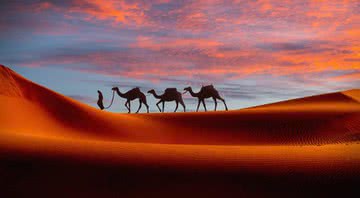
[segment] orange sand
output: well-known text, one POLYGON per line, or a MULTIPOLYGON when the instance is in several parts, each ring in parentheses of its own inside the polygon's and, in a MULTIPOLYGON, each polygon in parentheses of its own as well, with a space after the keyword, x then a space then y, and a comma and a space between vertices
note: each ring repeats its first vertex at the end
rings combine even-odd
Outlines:
POLYGON ((67 160, 81 159, 92 163, 137 166, 158 166, 168 168, 206 170, 233 172, 244 171, 248 173, 264 174, 273 173, 284 174, 294 172, 313 175, 339 173, 347 175, 357 175, 360 170, 360 145, 356 144, 360 141, 360 90, 352 90, 309 97, 244 109, 225 112, 179 113, 124 114, 101 111, 68 98, 27 80, 6 67, 0 65, 0 150, 8 155, 55 157, 67 160))

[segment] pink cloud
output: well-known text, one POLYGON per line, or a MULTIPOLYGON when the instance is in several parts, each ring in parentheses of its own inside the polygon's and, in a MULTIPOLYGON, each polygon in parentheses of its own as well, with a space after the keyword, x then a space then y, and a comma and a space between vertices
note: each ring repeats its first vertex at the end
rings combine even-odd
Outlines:
POLYGON ((111 1, 93 0, 74 0, 74 6, 71 7, 68 12, 71 13, 83 13, 88 15, 87 20, 90 20, 94 18, 98 20, 114 20, 114 22, 129 23, 133 22, 136 24, 142 24, 143 20, 142 16, 144 15, 142 8, 140 8, 138 3, 128 3, 125 1, 117 1, 109 0, 111 1))
POLYGON ((360 79, 360 71, 355 71, 357 72, 353 72, 348 74, 341 75, 331 78, 331 80, 336 81, 358 81, 359 83, 360 79))
MULTIPOLYGON (((352 1, 285 1, 264 0, 256 1, 232 1, 210 0, 190 1, 186 3, 167 0, 151 1, 124 1, 110 0, 106 1, 96 0, 75 0, 63 7, 49 1, 30 6, 37 13, 53 10, 70 18, 102 25, 100 33, 110 30, 121 37, 124 31, 131 32, 129 44, 118 44, 121 50, 99 52, 95 50, 77 55, 70 54, 63 57, 46 57, 26 64, 32 66, 50 66, 55 63, 64 65, 77 64, 91 65, 91 68, 81 68, 81 71, 101 73, 107 75, 121 75, 136 78, 147 78, 151 73, 160 76, 181 76, 192 77, 198 75, 210 75, 217 79, 222 78, 241 78, 245 76, 265 74, 275 76, 297 75, 301 76, 326 72, 339 72, 360 71, 360 65, 358 61, 345 61, 356 60, 359 54, 359 27, 357 23, 360 19, 357 10, 358 1, 352 1)), ((67 33, 74 33, 74 27, 65 25, 61 28, 55 28, 50 30, 40 29, 38 33, 47 31, 53 35, 60 34, 62 29, 67 33)), ((112 39, 94 38, 93 43, 100 44, 105 40, 106 44, 111 43, 112 39)), ((354 74, 336 77, 335 80, 352 79, 359 76, 354 74)), ((84 35, 78 35, 77 42, 84 35)))

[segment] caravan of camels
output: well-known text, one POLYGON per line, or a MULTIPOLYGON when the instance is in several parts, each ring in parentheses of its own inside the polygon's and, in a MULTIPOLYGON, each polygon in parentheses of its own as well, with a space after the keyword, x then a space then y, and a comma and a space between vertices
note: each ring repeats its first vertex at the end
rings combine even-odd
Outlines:
MULTIPOLYGON (((218 92, 213 85, 208 85, 206 86, 202 86, 198 93, 193 92, 192 88, 188 87, 184 88, 184 92, 180 93, 176 88, 167 88, 161 96, 157 94, 153 88, 146 93, 151 94, 156 98, 160 100, 156 104, 160 112, 164 112, 165 102, 175 101, 176 105, 174 112, 176 112, 178 108, 179 102, 183 108, 184 112, 186 112, 186 107, 182 97, 182 94, 189 92, 192 97, 198 98, 198 103, 196 111, 200 110, 199 108, 201 102, 206 112, 207 110, 205 100, 207 98, 212 98, 215 103, 215 112, 217 109, 217 100, 221 100, 225 106, 225 110, 228 110, 227 106, 224 99, 220 96, 218 92), (162 107, 161 109, 159 105, 161 103, 162 107)), ((131 112, 131 101, 139 98, 139 106, 136 112, 137 114, 141 108, 143 103, 145 105, 148 113, 149 113, 149 105, 147 104, 146 95, 137 87, 130 90, 124 93, 120 92, 119 87, 112 87, 113 94, 112 99, 110 105, 104 108, 103 101, 103 97, 102 92, 98 90, 98 101, 97 103, 101 110, 110 108, 114 100, 115 92, 121 97, 126 99, 125 106, 130 114, 131 112)))

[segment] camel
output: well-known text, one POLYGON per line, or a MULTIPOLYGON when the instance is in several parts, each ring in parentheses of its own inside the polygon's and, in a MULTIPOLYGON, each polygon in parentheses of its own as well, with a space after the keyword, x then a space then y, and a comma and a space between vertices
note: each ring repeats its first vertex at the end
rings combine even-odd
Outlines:
POLYGON ((120 97, 128 99, 127 100, 125 104, 125 106, 128 110, 128 113, 131 113, 131 106, 130 101, 131 101, 138 98, 139 100, 139 106, 137 111, 136 112, 137 114, 144 103, 147 109, 147 113, 149 113, 149 107, 147 103, 145 94, 141 92, 139 88, 137 87, 130 90, 125 93, 121 93, 118 88, 119 87, 113 87, 112 90, 116 92, 120 97))
POLYGON ((148 93, 153 94, 155 98, 160 99, 156 104, 160 112, 164 112, 164 106, 165 102, 170 101, 175 101, 176 103, 176 107, 174 111, 175 112, 177 111, 178 107, 178 103, 179 103, 183 106, 184 110, 185 113, 186 109, 186 108, 182 98, 182 94, 179 92, 178 92, 176 88, 166 88, 164 94, 160 95, 157 95, 154 89, 148 91, 148 93), (162 103, 162 110, 160 109, 159 104, 162 103))
POLYGON ((215 110, 214 108, 215 112, 217 108, 217 99, 221 100, 224 104, 226 111, 228 110, 227 106, 224 99, 220 96, 218 92, 214 87, 213 85, 209 85, 205 86, 202 86, 199 92, 198 93, 194 93, 191 87, 188 87, 184 88, 184 93, 188 92, 190 93, 192 97, 196 97, 198 98, 197 113, 200 105, 200 101, 203 105, 206 112, 207 111, 205 101, 206 98, 213 98, 213 99, 215 103, 215 110))

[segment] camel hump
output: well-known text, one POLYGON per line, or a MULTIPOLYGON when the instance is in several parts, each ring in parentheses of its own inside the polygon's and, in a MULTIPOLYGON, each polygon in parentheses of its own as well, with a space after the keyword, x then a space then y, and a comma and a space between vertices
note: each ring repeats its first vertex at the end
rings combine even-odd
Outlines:
POLYGON ((139 88, 137 87, 135 88, 134 88, 126 92, 128 94, 135 94, 135 95, 141 92, 139 88))
POLYGON ((201 89, 208 90, 214 90, 215 89, 213 85, 211 84, 212 85, 207 85, 202 87, 201 89))
POLYGON ((140 92, 140 88, 138 87, 134 87, 136 88, 131 89, 131 91, 138 92, 140 92))
POLYGON ((172 93, 177 92, 177 88, 166 88, 165 91, 165 93, 172 93))

